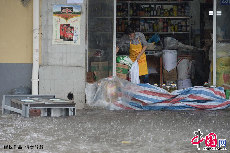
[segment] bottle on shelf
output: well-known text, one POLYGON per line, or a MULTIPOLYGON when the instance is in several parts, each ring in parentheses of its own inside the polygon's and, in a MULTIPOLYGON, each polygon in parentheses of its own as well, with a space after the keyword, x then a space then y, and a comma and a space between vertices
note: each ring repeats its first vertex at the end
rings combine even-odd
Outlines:
POLYGON ((149 32, 149 23, 145 21, 145 25, 144 32, 149 32))
POLYGON ((164 16, 164 9, 162 5, 161 4, 160 11, 160 16, 164 16))
POLYGON ((137 16, 137 12, 138 10, 136 6, 136 3, 134 3, 133 6, 133 16, 137 16))
POLYGON ((181 22, 178 22, 178 32, 182 32, 182 27, 181 22))
POLYGON ((185 16, 185 5, 182 5, 181 10, 181 16, 185 16))
POLYGON ((149 32, 153 32, 153 22, 149 22, 149 32))
POLYGON ((142 20, 140 20, 140 30, 141 32, 145 32, 145 22, 142 18, 142 20))
POLYGON ((154 32, 158 32, 158 25, 157 21, 153 21, 153 30, 154 32))
POLYGON ((177 16, 182 16, 182 10, 181 5, 178 5, 177 12, 177 16))
POLYGON ((148 17, 149 15, 148 5, 143 6, 146 8, 144 8, 145 12, 144 10, 145 14, 144 16, 148 17))
POLYGON ((159 32, 163 32, 163 19, 160 19, 158 23, 159 28, 159 32))
POLYGON ((163 32, 168 32, 168 24, 166 19, 163 23, 163 32))
POLYGON ((169 16, 169 11, 170 10, 166 9, 164 11, 164 16, 167 17, 169 16))
POLYGON ((151 6, 150 11, 151 9, 150 16, 153 17, 154 15, 154 5, 149 5, 151 6))
POLYGON ((170 8, 169 12, 169 16, 172 17, 174 16, 173 8, 170 8))
POLYGON ((181 30, 182 32, 186 32, 187 28, 186 23, 185 21, 181 21, 181 30))
POLYGON ((159 5, 157 8, 157 16, 160 16, 161 14, 161 9, 159 5))
POLYGON ((156 6, 154 6, 153 15, 153 16, 157 16, 157 10, 156 6))
POLYGON ((173 8, 173 16, 176 17, 177 15, 177 5, 174 5, 173 8))
POLYGON ((174 25, 174 31, 177 32, 178 32, 178 24, 176 22, 174 25))
POLYGON ((145 7, 141 6, 139 8, 139 16, 143 17, 144 16, 145 16, 144 8, 145 7))
POLYGON ((121 27, 121 31, 124 32, 125 30, 125 22, 126 21, 122 20, 121 27))
POLYGON ((130 10, 129 15, 132 16, 133 16, 133 7, 130 7, 130 10))

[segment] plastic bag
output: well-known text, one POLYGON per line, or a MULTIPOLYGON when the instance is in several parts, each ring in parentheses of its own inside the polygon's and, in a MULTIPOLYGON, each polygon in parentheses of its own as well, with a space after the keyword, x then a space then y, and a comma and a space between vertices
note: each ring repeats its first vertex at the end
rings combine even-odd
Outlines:
POLYGON ((107 109, 112 110, 120 110, 123 108, 120 108, 115 105, 119 98, 119 94, 118 96, 119 92, 121 97, 122 93, 121 95, 121 90, 129 86, 127 85, 132 84, 129 81, 121 79, 117 77, 111 77, 109 78, 105 78, 98 81, 93 84, 91 84, 87 83, 86 86, 85 90, 86 96, 86 101, 89 106, 94 107, 98 107, 107 109))
POLYGON ((178 80, 183 80, 192 78, 190 77, 191 75, 191 70, 192 62, 191 62, 187 59, 183 59, 179 61, 177 66, 178 80))
POLYGON ((123 55, 118 56, 116 58, 116 62, 119 63, 124 64, 129 66, 129 69, 131 67, 133 62, 132 61, 129 57, 130 56, 123 55))
POLYGON ((174 38, 170 37, 166 37, 165 39, 164 37, 164 43, 166 51, 167 50, 171 50, 178 49, 178 41, 174 38))
POLYGON ((130 78, 132 83, 139 84, 140 83, 139 74, 139 66, 137 60, 132 64, 132 66, 130 70, 130 78))
POLYGON ((174 69, 175 67, 176 69, 177 63, 177 51, 175 50, 163 50, 163 65, 164 69, 168 71, 168 72, 174 69))
POLYGON ((152 43, 153 42, 158 43, 160 40, 160 36, 158 34, 154 34, 148 41, 148 43, 152 43))

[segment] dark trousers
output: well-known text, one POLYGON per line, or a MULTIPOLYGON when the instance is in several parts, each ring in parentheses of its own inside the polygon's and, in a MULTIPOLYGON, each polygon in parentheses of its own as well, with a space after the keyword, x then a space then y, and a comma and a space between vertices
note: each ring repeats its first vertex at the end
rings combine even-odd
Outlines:
POLYGON ((149 78, 148 74, 144 75, 143 75, 138 78, 140 78, 140 82, 143 83, 149 83, 149 78))

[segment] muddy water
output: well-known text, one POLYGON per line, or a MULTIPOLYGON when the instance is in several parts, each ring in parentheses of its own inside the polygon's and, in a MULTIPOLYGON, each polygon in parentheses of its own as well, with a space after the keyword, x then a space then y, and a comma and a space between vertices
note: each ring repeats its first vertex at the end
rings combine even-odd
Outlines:
MULTIPOLYGON (((82 110, 77 112, 75 117, 48 117, 26 118, 13 114, 0 116, 0 152, 55 152, 68 153, 101 152, 106 153, 110 152, 114 153, 119 152, 158 153, 165 152, 180 153, 199 152, 196 146, 191 144, 191 139, 195 136, 193 131, 200 129, 204 137, 213 131, 217 135, 217 139, 226 139, 228 151, 218 151, 221 152, 230 152, 230 111, 223 110, 221 111, 117 111, 95 110, 82 110), (15 149, 3 149, 7 145, 12 147, 16 144, 15 149), (21 145, 21 149, 17 148, 21 145)), ((205 142, 202 142, 200 146, 205 148, 205 142)))

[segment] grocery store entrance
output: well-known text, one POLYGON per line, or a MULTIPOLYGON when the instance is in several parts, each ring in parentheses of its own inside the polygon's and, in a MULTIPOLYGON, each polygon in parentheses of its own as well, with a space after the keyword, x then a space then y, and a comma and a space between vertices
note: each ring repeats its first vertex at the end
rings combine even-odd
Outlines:
POLYGON ((88 29, 88 72, 94 73, 96 80, 117 74, 116 75, 124 79, 128 79, 128 66, 116 67, 114 58, 121 56, 129 56, 129 37, 126 33, 127 27, 132 27, 135 31, 143 34, 148 46, 145 51, 148 68, 149 83, 159 85, 157 86, 176 84, 179 90, 181 89, 193 86, 214 85, 222 86, 224 84, 229 84, 230 78, 226 68, 221 68, 217 66, 224 59, 217 59, 227 55, 229 35, 228 37, 229 26, 222 26, 228 23, 227 15, 229 10, 228 5, 217 2, 216 26, 213 25, 213 0, 169 1, 163 1, 141 0, 136 1, 118 0, 117 1, 111 0, 104 1, 102 0, 93 1, 89 0, 88 29), (213 62, 213 49, 217 53, 215 60, 217 60, 217 65, 212 68, 213 62), (116 54, 115 49, 120 43, 120 51, 116 54), (217 34, 213 36, 214 27, 217 34), (216 49, 212 47, 217 43, 216 49), (213 38, 216 39, 213 45, 213 38), (119 70, 114 73, 115 69, 119 70), (213 71, 215 75, 213 79, 213 71))
POLYGON ((213 17, 208 14, 213 8, 213 1, 207 1, 196 0, 186 1, 153 1, 147 0, 135 1, 117 0, 116 27, 116 32, 117 44, 124 44, 120 48, 118 55, 129 55, 128 40, 125 45, 124 39, 129 37, 126 34, 126 29, 131 26, 136 30, 134 31, 143 33, 148 44, 147 48, 145 52, 147 60, 149 76, 149 84, 156 84, 159 86, 176 84, 180 89, 192 86, 202 86, 205 84, 211 83, 210 65, 212 56, 210 51, 212 47, 213 17))

